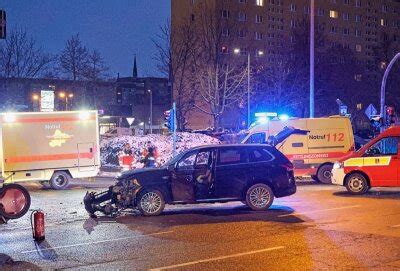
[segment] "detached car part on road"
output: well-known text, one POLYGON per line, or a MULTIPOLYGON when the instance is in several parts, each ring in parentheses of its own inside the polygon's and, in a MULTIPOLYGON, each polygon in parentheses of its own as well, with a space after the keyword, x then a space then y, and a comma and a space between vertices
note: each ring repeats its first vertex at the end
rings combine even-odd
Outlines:
POLYGON ((372 187, 400 187, 400 155, 399 151, 400 139, 400 127, 391 127, 357 151, 336 162, 332 171, 333 178, 332 179, 334 184, 345 186, 348 191, 353 194, 364 194, 372 187))
POLYGON ((292 163, 281 153, 270 145, 258 145, 224 145, 206 146, 190 149, 180 154, 160 168, 146 169, 139 169, 125 172, 117 178, 117 183, 106 191, 102 193, 87 193, 84 199, 85 207, 89 214, 93 215, 98 211, 108 215, 118 215, 123 209, 139 209, 144 216, 160 215, 166 204, 188 204, 239 201, 245 202, 252 210, 267 210, 272 204, 275 197, 282 197, 294 194, 296 189, 292 163))

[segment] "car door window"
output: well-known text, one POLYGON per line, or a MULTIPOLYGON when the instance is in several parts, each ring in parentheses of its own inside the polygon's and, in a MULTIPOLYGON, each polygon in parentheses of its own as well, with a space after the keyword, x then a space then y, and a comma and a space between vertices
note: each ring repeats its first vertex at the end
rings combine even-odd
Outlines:
POLYGON ((195 162, 196 158, 197 152, 192 153, 188 154, 179 161, 178 164, 177 168, 180 170, 183 170, 194 169, 195 162))
POLYGON ((257 133, 253 134, 247 139, 246 144, 260 144, 265 143, 265 134, 263 133, 257 133))
POLYGON ((207 166, 209 164, 210 156, 210 151, 201 151, 197 154, 196 161, 196 167, 199 166, 207 166))
POLYGON ((220 149, 219 153, 218 164, 219 165, 226 165, 233 164, 246 163, 247 161, 246 152, 244 148, 227 148, 225 149, 220 149))
POLYGON ((373 145, 366 151, 365 156, 386 156, 397 155, 398 153, 399 137, 388 137, 380 140, 373 145))
POLYGON ((267 150, 260 148, 251 148, 253 149, 249 149, 249 161, 252 162, 263 162, 270 161, 274 158, 273 157, 267 150))

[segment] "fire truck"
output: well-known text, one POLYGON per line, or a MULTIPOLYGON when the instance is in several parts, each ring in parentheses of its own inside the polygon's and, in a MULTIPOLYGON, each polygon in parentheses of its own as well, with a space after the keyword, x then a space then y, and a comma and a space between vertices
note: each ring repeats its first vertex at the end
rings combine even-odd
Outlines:
POLYGON ((332 172, 332 182, 337 185, 345 186, 348 191, 352 194, 363 194, 373 187, 400 187, 400 156, 399 152, 400 136, 400 126, 393 126, 386 130, 367 144, 357 151, 341 159, 335 163, 332 172))

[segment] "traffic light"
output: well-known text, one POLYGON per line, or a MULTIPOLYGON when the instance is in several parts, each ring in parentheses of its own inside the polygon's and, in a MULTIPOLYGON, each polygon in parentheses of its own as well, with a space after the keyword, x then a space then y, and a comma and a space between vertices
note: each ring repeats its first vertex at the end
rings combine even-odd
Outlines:
POLYGON ((387 108, 386 106, 386 123, 387 127, 389 127, 397 122, 396 121, 395 111, 394 107, 392 107, 388 106, 387 108))
POLYGON ((174 111, 173 109, 169 109, 171 110, 164 111, 164 126, 168 128, 171 131, 173 131, 175 127, 174 128, 175 122, 175 116, 174 111))
POLYGON ((0 10, 0 39, 5 39, 6 37, 6 12, 4 10, 0 10))

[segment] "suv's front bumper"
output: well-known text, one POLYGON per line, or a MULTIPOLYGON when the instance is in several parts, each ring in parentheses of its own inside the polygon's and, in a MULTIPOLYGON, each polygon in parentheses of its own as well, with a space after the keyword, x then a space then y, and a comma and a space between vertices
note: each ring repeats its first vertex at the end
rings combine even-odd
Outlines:
POLYGON ((336 168, 332 169, 332 183, 338 185, 342 185, 343 187, 344 183, 345 175, 346 175, 343 168, 336 168))

